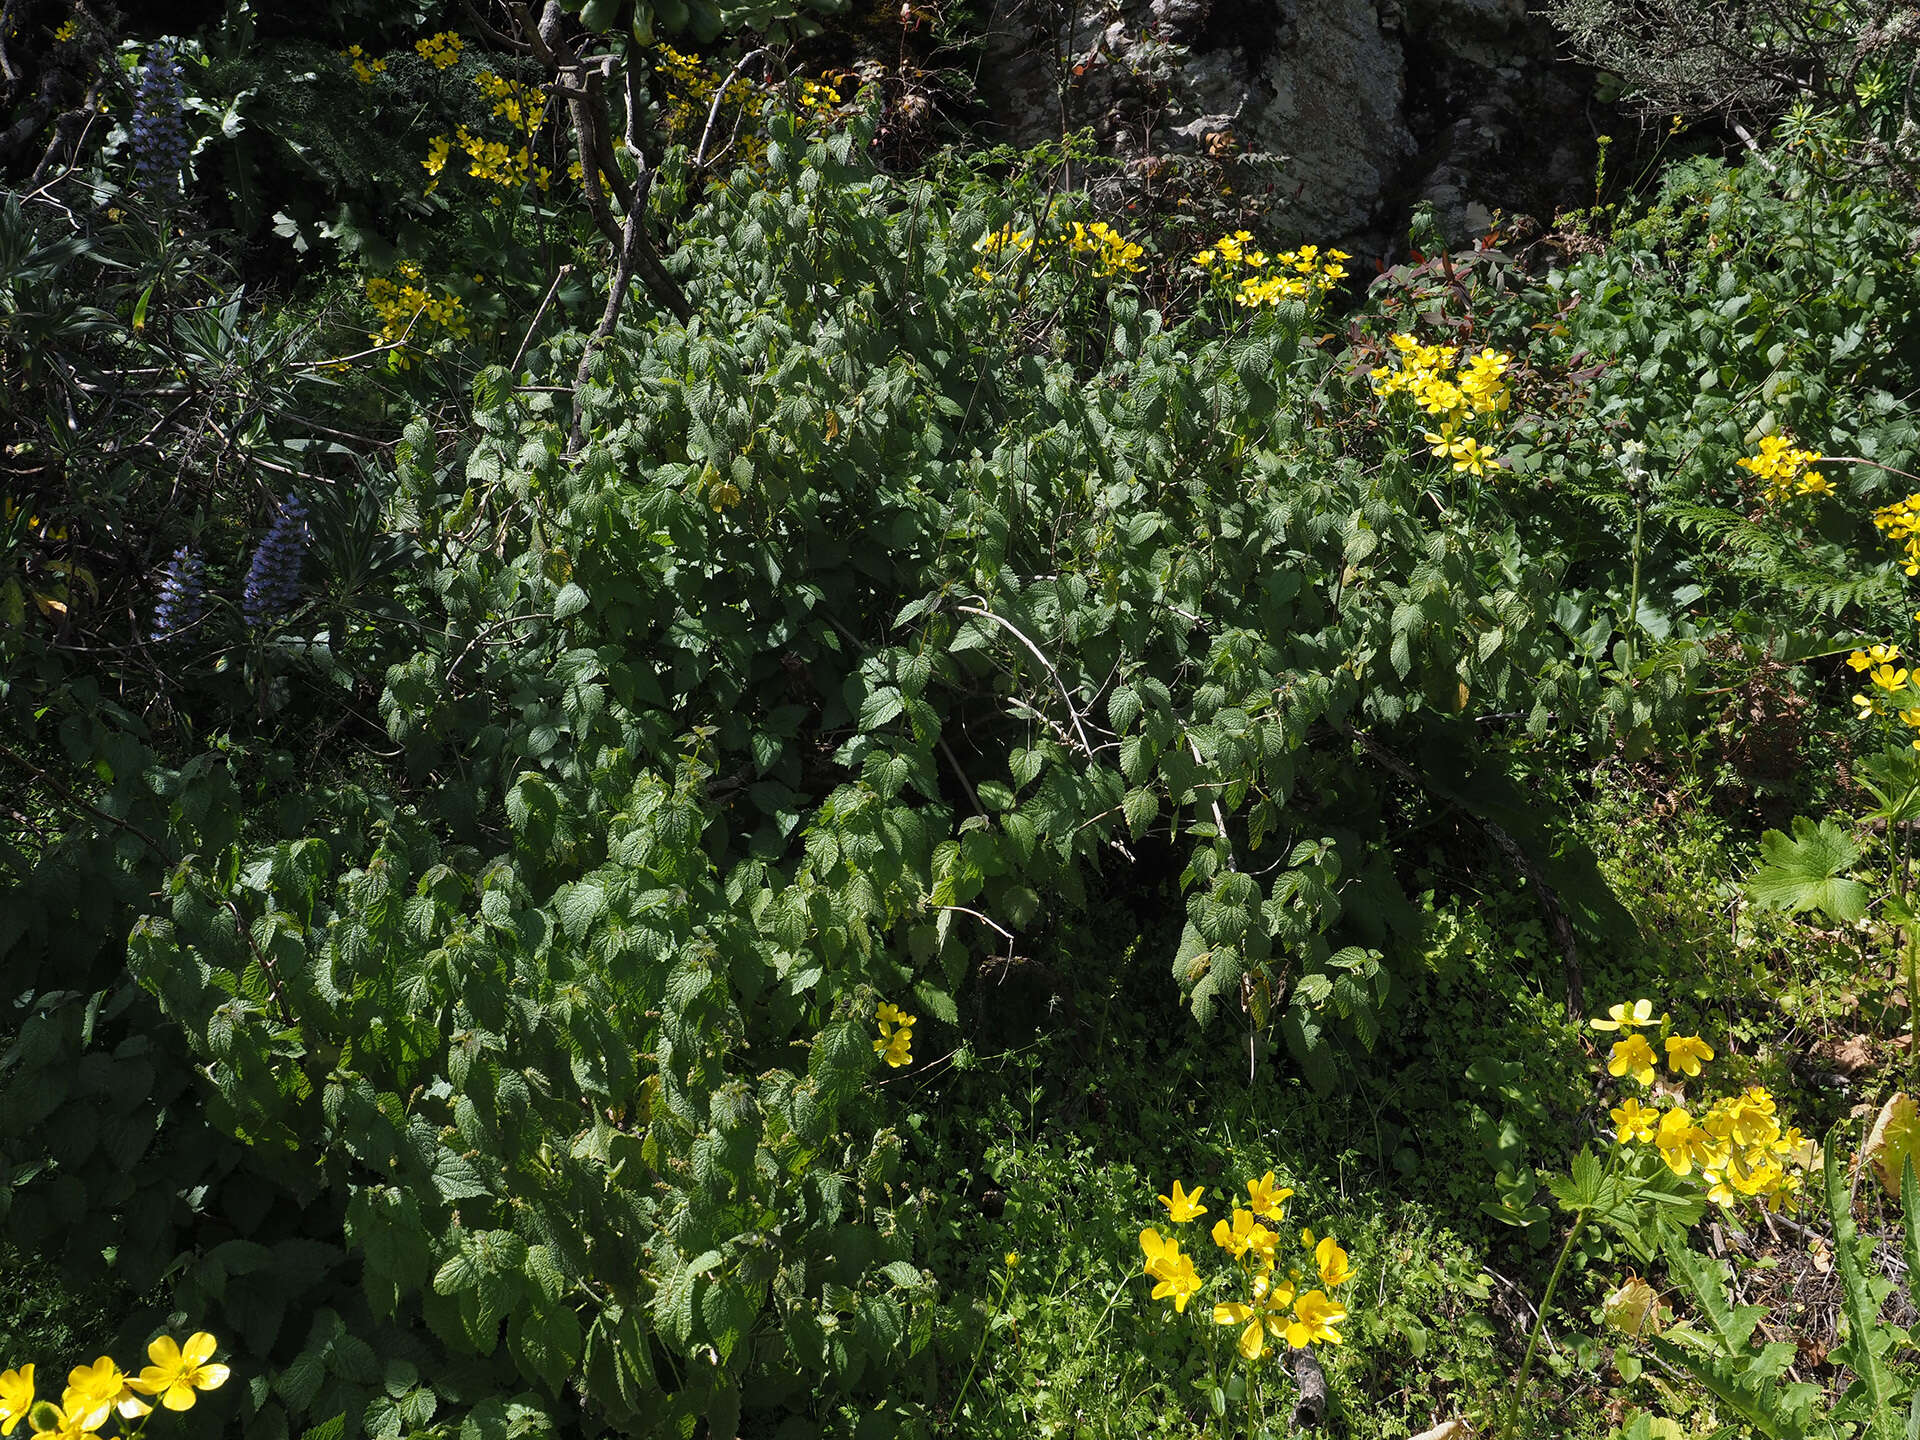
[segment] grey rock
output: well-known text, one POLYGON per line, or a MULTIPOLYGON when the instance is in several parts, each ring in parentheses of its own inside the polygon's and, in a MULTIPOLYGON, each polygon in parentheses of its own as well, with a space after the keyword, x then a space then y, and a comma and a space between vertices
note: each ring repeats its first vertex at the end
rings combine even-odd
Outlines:
POLYGON ((1283 234, 1366 252, 1388 247, 1413 208, 1427 205, 1450 241, 1461 244, 1490 227, 1494 208, 1546 211, 1580 185, 1591 155, 1585 77, 1556 59, 1553 37, 1518 0, 1107 0, 1001 0, 995 11, 980 81, 1001 137, 1029 145, 1087 125, 1126 166, 1119 175, 1154 173, 1164 159, 1214 167, 1216 187, 1238 207, 1254 191, 1266 197, 1267 223, 1283 234))

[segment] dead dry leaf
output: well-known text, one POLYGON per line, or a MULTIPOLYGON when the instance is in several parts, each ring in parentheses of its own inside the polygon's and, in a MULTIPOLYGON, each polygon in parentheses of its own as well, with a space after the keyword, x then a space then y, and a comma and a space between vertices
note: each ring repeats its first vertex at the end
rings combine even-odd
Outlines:
POLYGON ((1907 1160, 1915 1156, 1916 1141, 1920 1141, 1920 1106, 1903 1092, 1895 1092, 1880 1109, 1860 1154, 1861 1163, 1870 1165, 1887 1193, 1896 1198, 1900 1195, 1903 1170, 1907 1160))

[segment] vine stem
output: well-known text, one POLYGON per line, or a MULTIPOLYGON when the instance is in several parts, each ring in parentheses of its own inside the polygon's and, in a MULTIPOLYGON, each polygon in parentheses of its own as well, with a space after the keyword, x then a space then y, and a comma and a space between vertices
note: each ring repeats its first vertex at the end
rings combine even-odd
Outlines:
POLYGON ((1920 483, 1920 476, 1896 469, 1862 457, 1852 456, 1822 456, 1817 463, 1844 463, 1862 465, 1920 483))

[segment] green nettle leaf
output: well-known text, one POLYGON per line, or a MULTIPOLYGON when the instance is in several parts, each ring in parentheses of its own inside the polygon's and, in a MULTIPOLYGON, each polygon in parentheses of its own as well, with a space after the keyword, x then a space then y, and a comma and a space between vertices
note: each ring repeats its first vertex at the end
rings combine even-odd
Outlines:
POLYGON ((1868 892, 1865 886, 1845 875, 1860 860, 1860 850, 1849 835, 1832 821, 1794 817, 1792 840, 1778 831, 1768 830, 1761 839, 1763 863, 1748 882, 1747 892, 1754 904, 1795 914, 1812 910, 1837 923, 1853 923, 1866 913, 1868 892))
POLYGON ((542 1300, 518 1307, 510 1318, 508 1337, 510 1349, 529 1378, 544 1383, 550 1392, 558 1394, 581 1357, 584 1338, 579 1318, 570 1307, 557 1301, 542 1300))
POLYGON ((1124 814, 1130 831, 1134 838, 1142 837, 1158 814, 1160 801, 1158 793, 1150 788, 1141 787, 1128 791, 1123 801, 1124 814))

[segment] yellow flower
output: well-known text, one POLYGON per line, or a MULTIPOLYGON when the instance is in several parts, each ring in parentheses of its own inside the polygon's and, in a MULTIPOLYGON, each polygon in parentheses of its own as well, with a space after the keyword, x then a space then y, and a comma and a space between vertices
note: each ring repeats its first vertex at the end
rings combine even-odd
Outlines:
POLYGON ((1652 1001, 1645 999, 1640 999, 1629 1003, 1616 1004, 1610 1007, 1607 1018, 1590 1020, 1591 1028, 1604 1031, 1649 1027, 1657 1023, 1652 1015, 1652 1001))
POLYGON ((1250 1180, 1247 1184, 1249 1195, 1249 1207, 1254 1215, 1277 1222, 1282 1218, 1284 1211, 1284 1202, 1294 1194, 1293 1189, 1277 1186, 1275 1174, 1271 1170, 1259 1180, 1250 1180))
POLYGON ((1643 1106, 1637 1099, 1628 1098, 1621 1106, 1610 1110, 1609 1114, 1616 1124, 1616 1138, 1619 1143, 1646 1142, 1653 1138, 1655 1127, 1658 1122, 1659 1111, 1643 1106))
POLYGON ((1655 1055, 1644 1036, 1633 1034, 1613 1045, 1607 1069, 1612 1076, 1619 1077, 1631 1073, 1642 1086, 1651 1086, 1655 1077, 1655 1055))
MULTIPOLYGON (((1900 648, 1896 645, 1875 644, 1869 651, 1855 650, 1849 656, 1846 663, 1858 672, 1886 666, 1902 658, 1900 648)), ((1915 618, 1920 621, 1920 613, 1915 618)))
POLYGON ((1723 1172, 1703 1169, 1700 1176, 1706 1185, 1708 1200, 1723 1207, 1732 1207, 1737 1197, 1735 1190, 1729 1185, 1723 1172))
POLYGON ((1906 668, 1889 665, 1882 665, 1868 673, 1867 678, 1876 686, 1884 690, 1893 691, 1904 687, 1909 679, 1909 672, 1906 668))
POLYGON ((104 1414, 91 1429, 81 1422, 88 1417, 84 1409, 44 1402, 34 1406, 29 1417, 29 1424, 35 1435, 46 1440, 87 1440, 99 1423, 104 1423, 104 1414))
MULTIPOLYGON (((900 1068, 911 1063, 912 1029, 918 1018, 901 1010, 890 1002, 881 1002, 876 1008, 875 1017, 880 1034, 872 1043, 873 1052, 880 1055, 891 1068, 900 1068)), ((714 489, 715 509, 723 508, 730 503, 737 504, 740 497, 737 489, 729 484, 714 489), (731 499, 724 493, 728 489, 733 491, 731 499)))
MULTIPOLYGON (((1276 1262, 1275 1250, 1279 1236, 1266 1226, 1255 1223, 1246 1233, 1246 1248, 1265 1269, 1271 1270, 1276 1262)), ((1248 1212, 1236 1212, 1236 1224, 1239 1214, 1248 1212)))
POLYGON ((1699 1076, 1702 1063, 1712 1061, 1715 1053, 1709 1045, 1697 1036, 1682 1037, 1667 1037, 1664 1042, 1670 1070, 1690 1076, 1699 1076))
POLYGON ((444 70, 456 64, 464 47, 463 39, 455 32, 445 31, 415 42, 415 51, 438 70, 444 70))
POLYGON ((0 1435, 10 1435, 34 1405, 34 1365, 30 1363, 15 1369, 9 1369, 0 1374, 0 1435))
POLYGON ((1294 1306, 1294 1319, 1286 1328, 1286 1339, 1292 1348, 1299 1349, 1320 1341, 1335 1344, 1342 1343, 1341 1336, 1333 1327, 1347 1320, 1346 1308, 1320 1290, 1314 1289, 1299 1297, 1294 1306))
POLYGON ((1225 1219, 1218 1220, 1211 1233, 1214 1243, 1238 1259, 1250 1252, 1271 1265, 1276 1237, 1272 1231, 1257 1223, 1255 1216, 1250 1211, 1234 1207, 1231 1223, 1225 1219))
POLYGON ((1653 1138, 1663 1160, 1676 1175, 1685 1176, 1693 1170, 1697 1131, 1691 1116, 1684 1108, 1677 1107, 1663 1114, 1653 1138))
POLYGON ((1347 1253, 1330 1234, 1318 1242, 1314 1252, 1316 1265, 1322 1284, 1330 1289, 1338 1287, 1352 1278, 1352 1271, 1347 1253))
POLYGON ((129 1380, 110 1357, 102 1355, 93 1364, 74 1367, 69 1374, 67 1387, 63 1395, 62 1408, 76 1417, 81 1429, 96 1430, 117 1407, 127 1419, 146 1413, 152 1408, 134 1396, 129 1387, 129 1380))
POLYGON ((1498 464, 1491 449, 1475 439, 1466 438, 1454 443, 1452 449, 1454 471, 1467 472, 1483 477, 1489 466, 1498 464))
POLYGON ((1209 1212, 1199 1202, 1205 1191, 1205 1187, 1196 1187, 1190 1191, 1184 1191, 1180 1182, 1176 1180, 1173 1184, 1171 1197, 1164 1195, 1156 1197, 1168 1209, 1171 1220, 1177 1224, 1187 1223, 1209 1212))
POLYGON ((1657 1329, 1658 1296, 1646 1281, 1636 1276, 1630 1276, 1602 1301, 1603 1319, 1609 1327, 1631 1338, 1637 1338, 1651 1327, 1657 1329))
POLYGON ((1004 1257, 1004 1263, 1009 1270, 1017 1268, 1020 1258, 1017 1252, 1013 1251, 1007 1251, 1004 1257))
POLYGON ((141 1393, 158 1396, 162 1405, 169 1410, 184 1411, 194 1406, 197 1391, 216 1389, 225 1383, 230 1373, 227 1366, 210 1362, 217 1343, 213 1335, 204 1331, 192 1333, 183 1347, 170 1336, 160 1336, 149 1344, 148 1353, 151 1362, 130 1385, 141 1393))
POLYGON ((1140 1241, 1147 1258, 1145 1273, 1158 1281, 1151 1298, 1173 1298, 1176 1312, 1183 1313, 1186 1304, 1202 1285, 1189 1257, 1181 1255, 1177 1239, 1160 1237, 1156 1231, 1149 1229, 1142 1232, 1140 1241))
POLYGON ((1284 1337, 1287 1330, 1286 1311, 1293 1302, 1295 1293, 1293 1285, 1285 1280, 1275 1282, 1267 1275, 1259 1275, 1253 1281, 1253 1303, 1229 1302, 1215 1305, 1212 1317, 1216 1325, 1244 1324, 1237 1346, 1239 1353, 1249 1361, 1257 1360, 1264 1352, 1266 1336, 1269 1331, 1277 1339, 1284 1337))

